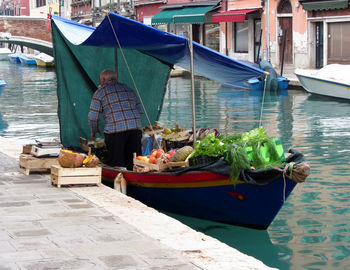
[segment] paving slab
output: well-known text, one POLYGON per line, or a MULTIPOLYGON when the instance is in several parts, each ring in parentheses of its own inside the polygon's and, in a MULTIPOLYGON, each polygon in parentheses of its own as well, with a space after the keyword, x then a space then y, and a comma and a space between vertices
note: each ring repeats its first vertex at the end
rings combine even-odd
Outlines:
POLYGON ((233 269, 246 270, 259 269, 271 269, 259 261, 238 251, 215 239, 193 230, 180 222, 144 205, 140 202, 106 186, 98 186, 59 188, 51 185, 49 174, 33 174, 26 176, 18 172, 18 159, 20 147, 14 147, 17 151, 11 149, 7 140, 0 137, 0 260, 0 269, 38 270, 43 269, 87 269, 91 270, 98 269, 166 270, 233 269))

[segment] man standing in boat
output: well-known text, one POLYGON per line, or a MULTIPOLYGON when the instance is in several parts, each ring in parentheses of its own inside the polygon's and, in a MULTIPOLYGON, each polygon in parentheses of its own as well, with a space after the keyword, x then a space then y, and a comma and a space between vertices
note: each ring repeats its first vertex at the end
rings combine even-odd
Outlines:
POLYGON ((100 77, 100 85, 93 95, 90 107, 89 116, 89 123, 91 131, 91 139, 94 140, 96 133, 101 133, 98 126, 100 115, 102 112, 105 123, 104 132, 105 142, 108 153, 108 165, 112 166, 125 167, 131 171, 133 167, 133 152, 141 156, 141 149, 142 127, 141 121, 142 109, 138 97, 130 87, 117 81, 117 75, 113 70, 107 69, 101 72, 100 77))

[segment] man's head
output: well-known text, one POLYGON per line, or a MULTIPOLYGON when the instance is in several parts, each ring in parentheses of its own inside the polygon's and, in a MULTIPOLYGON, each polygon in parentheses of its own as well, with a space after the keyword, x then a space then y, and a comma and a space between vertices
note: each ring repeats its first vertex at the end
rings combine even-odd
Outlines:
POLYGON ((117 75, 113 70, 109 69, 106 69, 102 71, 100 75, 100 84, 103 84, 108 81, 113 79, 117 80, 117 75))

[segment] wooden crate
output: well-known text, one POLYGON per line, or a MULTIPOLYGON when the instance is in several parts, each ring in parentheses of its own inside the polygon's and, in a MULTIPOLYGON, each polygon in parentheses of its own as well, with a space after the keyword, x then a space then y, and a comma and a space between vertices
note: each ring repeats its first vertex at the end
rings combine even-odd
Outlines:
POLYGON ((22 152, 22 154, 31 154, 32 146, 34 145, 28 144, 27 145, 23 145, 22 152))
POLYGON ((134 160, 133 158, 134 170, 137 171, 141 172, 158 171, 163 171, 169 168, 170 169, 172 169, 178 167, 189 166, 189 165, 188 161, 178 162, 171 162, 163 163, 159 161, 161 160, 157 160, 157 164, 150 163, 140 160, 136 159, 136 155, 134 152, 134 160))
POLYGON ((59 165, 51 165, 51 184, 56 185, 59 189, 63 185, 86 184, 95 184, 99 187, 101 184, 102 167, 87 168, 85 167, 73 168, 64 168, 59 165))
POLYGON ((32 172, 45 172, 49 173, 52 165, 54 165, 58 164, 58 160, 57 157, 43 158, 37 158, 30 154, 20 154, 19 161, 19 172, 24 173, 22 174, 29 175, 31 171, 32 172))

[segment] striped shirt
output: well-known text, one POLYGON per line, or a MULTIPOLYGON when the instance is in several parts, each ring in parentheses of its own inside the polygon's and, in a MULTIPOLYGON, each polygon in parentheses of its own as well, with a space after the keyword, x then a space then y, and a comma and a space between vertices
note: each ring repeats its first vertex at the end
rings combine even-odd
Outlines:
POLYGON ((104 133, 110 134, 125 131, 127 130, 142 129, 141 118, 142 111, 139 100, 133 90, 126 85, 119 83, 115 80, 109 80, 99 87, 93 95, 90 107, 89 117, 89 121, 91 132, 95 134, 98 130, 98 123, 101 112, 102 113, 105 121, 104 133))

